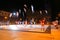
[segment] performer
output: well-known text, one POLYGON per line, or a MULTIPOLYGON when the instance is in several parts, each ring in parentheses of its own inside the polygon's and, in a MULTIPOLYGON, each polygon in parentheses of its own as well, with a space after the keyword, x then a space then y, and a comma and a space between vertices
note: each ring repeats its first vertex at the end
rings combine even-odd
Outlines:
POLYGON ((28 24, 28 22, 29 21, 25 20, 24 24, 28 24))
POLYGON ((35 21, 33 17, 30 21, 30 24, 35 24, 35 21))
POLYGON ((58 20, 54 20, 56 21, 52 22, 53 24, 56 28, 57 30, 58 28, 58 20))
POLYGON ((41 31, 44 31, 45 30, 44 25, 45 27, 45 19, 43 19, 40 21, 41 27, 41 31))

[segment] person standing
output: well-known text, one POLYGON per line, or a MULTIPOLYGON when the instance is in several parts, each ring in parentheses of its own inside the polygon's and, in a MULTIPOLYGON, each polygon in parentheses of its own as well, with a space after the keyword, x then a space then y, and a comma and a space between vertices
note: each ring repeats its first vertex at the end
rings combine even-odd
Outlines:
POLYGON ((44 25, 45 27, 45 19, 43 18, 44 19, 40 20, 41 27, 41 31, 44 31, 45 30, 44 25))
POLYGON ((35 24, 35 21, 33 17, 30 22, 30 24, 35 24))

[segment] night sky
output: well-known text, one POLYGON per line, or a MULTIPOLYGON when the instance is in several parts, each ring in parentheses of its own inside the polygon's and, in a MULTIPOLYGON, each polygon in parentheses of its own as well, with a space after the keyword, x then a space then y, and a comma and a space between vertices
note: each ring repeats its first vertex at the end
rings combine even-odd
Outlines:
MULTIPOLYGON (((60 11, 60 1, 58 0, 0 0, 0 10, 11 11, 21 9, 23 9, 23 5, 26 4, 27 4, 28 8, 30 8, 31 4, 33 4, 35 8, 35 10, 45 9, 45 3, 48 4, 48 7, 51 8, 52 12, 52 15, 57 15, 55 14, 60 11), (46 1, 48 2, 45 2, 46 1)), ((55 16, 53 16, 53 17, 54 17, 55 16)))
MULTIPOLYGON (((17 9, 21 8, 19 9, 23 8, 23 5, 26 4, 27 4, 29 8, 32 3, 35 7, 35 9, 39 10, 37 9, 44 9, 44 5, 45 3, 44 4, 45 0, 0 0, 0 9, 7 10, 17 9)), ((47 5, 50 5, 51 9, 56 10, 54 11, 59 11, 60 7, 60 4, 59 6, 60 1, 58 0, 47 0, 48 2, 46 3, 50 3, 47 5)))
POLYGON ((14 9, 18 9, 21 8, 19 9, 23 8, 23 5, 26 4, 27 4, 28 8, 29 8, 32 3, 35 7, 35 9, 43 9, 44 7, 44 1, 42 0, 4 0, 6 1, 0 0, 0 9, 10 10, 14 9))

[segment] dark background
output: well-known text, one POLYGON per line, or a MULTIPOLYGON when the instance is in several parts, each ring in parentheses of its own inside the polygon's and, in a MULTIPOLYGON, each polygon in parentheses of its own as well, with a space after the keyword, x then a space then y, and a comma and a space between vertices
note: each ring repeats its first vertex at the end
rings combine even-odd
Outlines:
POLYGON ((49 4, 53 10, 58 11, 60 11, 60 1, 59 0, 0 0, 0 9, 6 10, 15 9, 23 8, 23 5, 26 4, 29 6, 32 4, 35 6, 35 9, 44 9, 44 8, 45 1, 48 1, 45 3, 49 3, 49 4))
POLYGON ((45 6, 49 8, 51 8, 52 13, 51 14, 52 18, 55 18, 57 13, 60 12, 60 1, 58 0, 0 0, 0 10, 11 11, 21 9, 23 9, 23 5, 26 4, 27 4, 27 5, 29 9, 31 4, 32 4, 35 6, 35 10, 45 9, 45 6), (48 6, 45 5, 46 3, 47 5, 48 6), (53 17, 53 15, 54 15, 54 16, 53 17))

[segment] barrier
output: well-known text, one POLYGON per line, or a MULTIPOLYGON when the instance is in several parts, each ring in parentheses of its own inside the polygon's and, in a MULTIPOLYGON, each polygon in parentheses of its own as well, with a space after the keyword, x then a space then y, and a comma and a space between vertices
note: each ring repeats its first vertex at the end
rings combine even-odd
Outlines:
MULTIPOLYGON (((25 25, 1 25, 0 28, 5 29, 17 30, 21 30, 28 29, 41 29, 43 27, 40 25, 27 25, 23 24, 25 25)), ((49 25, 44 25, 45 30, 48 26, 49 25)))

